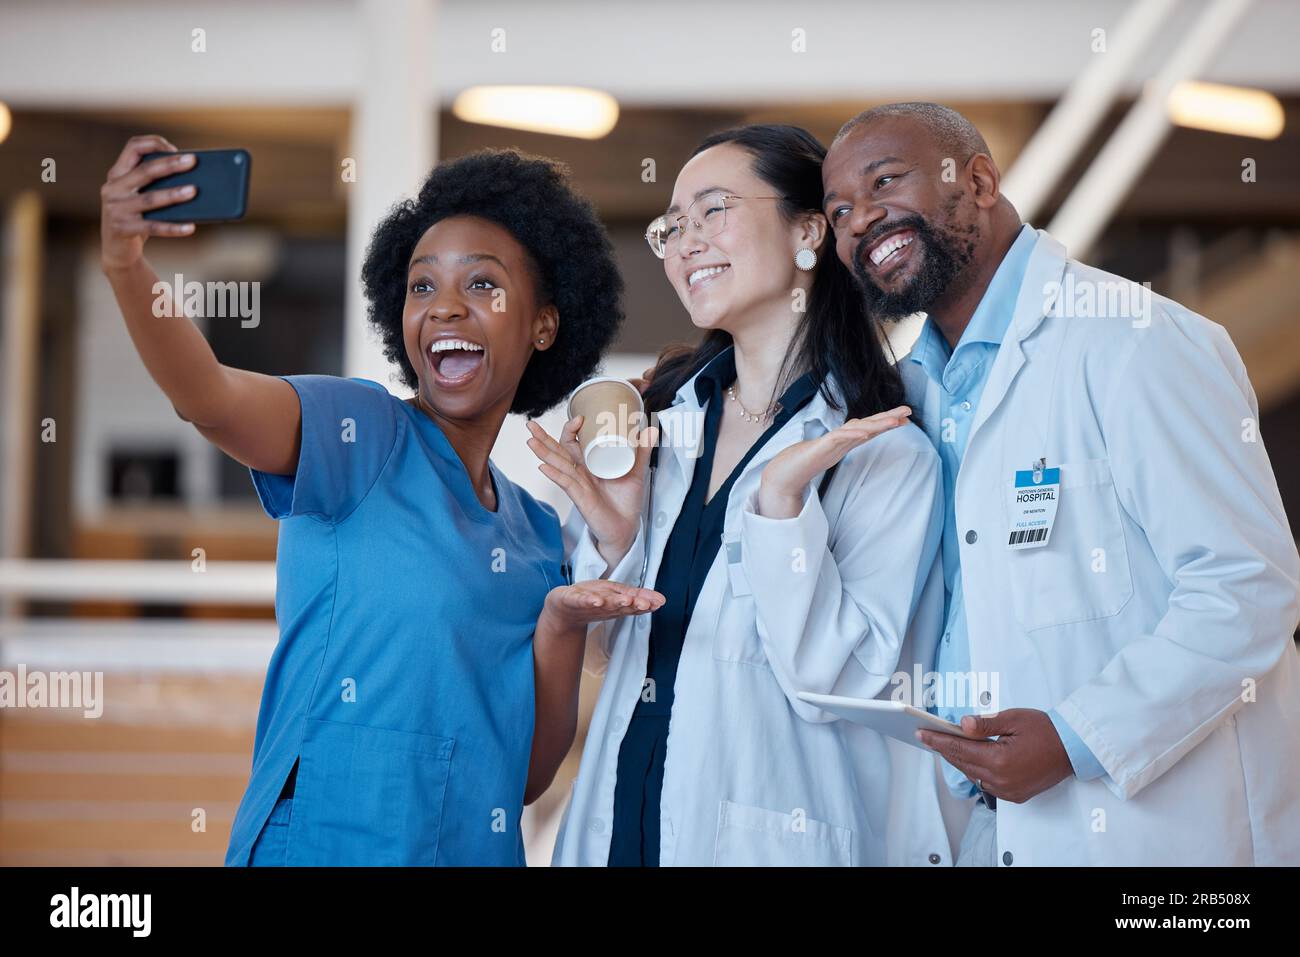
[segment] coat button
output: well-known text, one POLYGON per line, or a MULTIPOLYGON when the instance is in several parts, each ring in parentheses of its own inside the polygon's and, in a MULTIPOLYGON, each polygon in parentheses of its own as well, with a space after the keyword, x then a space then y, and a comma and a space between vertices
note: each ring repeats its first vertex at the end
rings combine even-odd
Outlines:
POLYGON ((965 535, 965 541, 969 544, 974 544, 978 538, 976 531, 972 529, 967 531, 965 535))
POLYGON ((665 525, 667 521, 667 517, 666 513, 662 511, 658 511, 655 516, 654 523, 655 528, 662 529, 665 525))
POLYGON ((1013 862, 1013 854, 1009 851, 1005 851, 1002 858, 1004 865, 1010 866, 1013 862))
POLYGON ((928 859, 930 864, 935 865, 941 863, 941 856, 936 853, 930 853, 928 859))

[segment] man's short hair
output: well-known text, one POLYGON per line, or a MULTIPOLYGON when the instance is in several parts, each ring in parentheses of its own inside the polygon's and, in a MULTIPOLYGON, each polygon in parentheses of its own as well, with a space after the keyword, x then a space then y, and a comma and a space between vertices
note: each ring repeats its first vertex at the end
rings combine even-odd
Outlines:
POLYGON ((877 119, 892 117, 906 117, 917 121, 926 128, 943 154, 963 163, 977 153, 991 154, 984 139, 976 127, 964 116, 955 110, 937 103, 918 101, 886 104, 867 109, 846 122, 837 133, 832 144, 839 141, 855 129, 877 119))

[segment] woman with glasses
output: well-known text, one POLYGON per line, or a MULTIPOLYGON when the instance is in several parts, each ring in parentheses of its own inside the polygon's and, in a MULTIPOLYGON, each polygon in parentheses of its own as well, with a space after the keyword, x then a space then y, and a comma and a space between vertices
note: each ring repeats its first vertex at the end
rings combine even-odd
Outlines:
POLYGON ((589 629, 588 663, 606 672, 554 856, 557 865, 842 865, 950 862, 951 854, 938 810, 932 761, 915 763, 921 804, 906 811, 918 826, 895 829, 888 844, 891 750, 882 738, 800 700, 800 691, 870 697, 889 692, 911 626, 931 634, 942 609, 942 586, 935 569, 943 508, 938 457, 902 403, 902 386, 847 273, 830 250, 822 208, 821 143, 800 128, 764 125, 718 133, 703 142, 676 178, 671 205, 648 229, 647 240, 704 339, 662 355, 644 396, 658 426, 657 449, 621 480, 599 481, 584 467, 572 420, 557 441, 532 424, 529 445, 583 519, 573 560, 578 573, 653 586, 667 600, 655 613, 589 629))

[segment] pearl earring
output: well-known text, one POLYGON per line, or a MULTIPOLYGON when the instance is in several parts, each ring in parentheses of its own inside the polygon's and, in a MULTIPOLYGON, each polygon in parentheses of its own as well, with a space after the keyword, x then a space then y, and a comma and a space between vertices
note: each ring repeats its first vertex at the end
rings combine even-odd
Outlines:
POLYGON ((802 248, 796 251, 794 259, 796 267, 803 271, 810 271, 816 266, 818 259, 816 252, 810 248, 802 248))

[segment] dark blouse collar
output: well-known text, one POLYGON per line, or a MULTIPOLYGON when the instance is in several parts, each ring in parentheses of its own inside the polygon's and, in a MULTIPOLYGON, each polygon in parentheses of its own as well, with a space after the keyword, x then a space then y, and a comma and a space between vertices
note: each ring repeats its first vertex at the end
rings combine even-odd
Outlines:
MULTIPOLYGON (((733 383, 736 377, 734 346, 730 346, 714 357, 698 374, 694 384, 697 401, 702 406, 715 396, 721 396, 723 389, 733 383)), ((778 401, 782 410, 797 410, 817 392, 817 385, 810 370, 804 373, 789 385, 778 401)))

